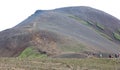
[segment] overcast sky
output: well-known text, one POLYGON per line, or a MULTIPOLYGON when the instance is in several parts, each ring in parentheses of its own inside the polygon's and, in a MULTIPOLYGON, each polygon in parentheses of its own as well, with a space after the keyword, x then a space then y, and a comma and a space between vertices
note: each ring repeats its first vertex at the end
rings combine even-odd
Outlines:
POLYGON ((25 19, 32 14, 37 10, 40 9, 45 10, 49 9, 53 9, 61 7, 76 6, 88 6, 104 11, 120 19, 120 1, 118 0, 0 0, 0 31, 6 29, 10 28, 16 25, 25 19))

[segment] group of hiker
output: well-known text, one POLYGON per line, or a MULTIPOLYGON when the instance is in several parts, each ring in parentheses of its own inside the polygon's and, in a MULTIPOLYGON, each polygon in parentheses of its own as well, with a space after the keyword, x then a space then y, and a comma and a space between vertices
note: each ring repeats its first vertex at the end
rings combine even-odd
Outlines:
MULTIPOLYGON (((120 58, 120 54, 108 54, 108 58, 120 58)), ((99 57, 102 58, 103 56, 102 52, 100 55, 99 53, 99 57)), ((106 55, 106 57, 107 57, 107 56, 106 55)))
POLYGON ((98 53, 87 52, 88 58, 92 57, 105 58, 120 58, 120 52, 118 53, 104 53, 100 52, 98 53))
POLYGON ((109 54, 109 58, 120 58, 120 54, 115 54, 113 55, 109 54))

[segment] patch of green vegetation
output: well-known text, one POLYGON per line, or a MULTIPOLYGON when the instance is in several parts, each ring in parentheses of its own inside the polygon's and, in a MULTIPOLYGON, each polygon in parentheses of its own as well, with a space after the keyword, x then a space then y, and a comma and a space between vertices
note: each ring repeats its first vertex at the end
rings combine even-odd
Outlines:
POLYGON ((95 24, 89 21, 86 22, 90 25, 94 25, 95 24))
POLYGON ((96 23, 96 25, 99 29, 104 30, 104 26, 98 23, 96 23))
POLYGON ((110 40, 111 40, 113 39, 104 33, 100 32, 101 35, 110 40))
POLYGON ((110 40, 112 40, 112 38, 106 34, 101 32, 97 30, 95 31, 97 32, 104 37, 110 40))
POLYGON ((120 40, 120 35, 117 33, 113 33, 113 34, 115 38, 115 39, 120 40))
POLYGON ((29 47, 25 49, 18 57, 23 58, 46 58, 48 56, 46 54, 42 54, 36 51, 35 50, 33 47, 29 47))
POLYGON ((90 21, 85 21, 76 16, 72 15, 69 16, 69 17, 74 19, 78 21, 83 24, 88 25, 93 25, 95 24, 90 21))
POLYGON ((69 15, 69 17, 74 19, 78 21, 83 24, 88 25, 89 25, 88 22, 85 21, 81 19, 80 18, 73 15, 69 15))

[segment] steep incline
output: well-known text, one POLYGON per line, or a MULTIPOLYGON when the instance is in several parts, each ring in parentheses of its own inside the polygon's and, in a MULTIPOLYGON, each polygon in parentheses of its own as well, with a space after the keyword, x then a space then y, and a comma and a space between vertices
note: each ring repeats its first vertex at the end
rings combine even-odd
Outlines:
POLYGON ((99 25, 100 26, 104 29, 103 30, 99 30, 99 31, 104 33, 111 37, 113 41, 120 43, 120 38, 118 42, 118 40, 116 40, 113 34, 115 33, 119 33, 120 31, 120 20, 119 20, 116 18, 102 11, 88 7, 83 6, 81 7, 69 7, 57 9, 55 11, 63 13, 69 14, 73 15, 71 16, 75 18, 74 19, 78 18, 76 19, 81 19, 85 21, 91 23, 89 24, 93 26, 93 28, 98 29, 99 25))
POLYGON ((120 44, 119 39, 117 39, 114 35, 115 33, 119 34, 120 21, 114 17, 108 14, 103 12, 89 7, 85 7, 81 6, 82 7, 71 7, 63 8, 52 10, 38 10, 32 15, 22 22, 16 26, 10 29, 0 32, 0 56, 17 56, 26 48, 32 46, 39 52, 42 53, 52 56, 53 55, 59 55, 63 53, 75 52, 79 53, 80 52, 92 52, 101 53, 99 52, 106 53, 118 53, 116 52, 120 51, 119 42, 120 44))

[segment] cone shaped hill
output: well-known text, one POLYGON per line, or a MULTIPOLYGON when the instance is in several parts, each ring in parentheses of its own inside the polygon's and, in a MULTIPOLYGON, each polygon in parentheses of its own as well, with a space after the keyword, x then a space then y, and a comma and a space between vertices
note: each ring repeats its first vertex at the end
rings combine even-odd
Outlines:
POLYGON ((33 14, 19 24, 14 27, 0 32, 0 57, 17 57, 21 55, 27 48, 32 48, 32 52, 31 54, 29 53, 30 56, 33 52, 37 54, 44 54, 50 57, 75 57, 86 56, 86 54, 91 53, 105 53, 103 54, 112 53, 118 53, 120 50, 120 20, 116 18, 111 15, 104 12, 90 7, 82 6, 79 6, 75 7, 69 7, 59 8, 51 10, 38 10, 33 14))

